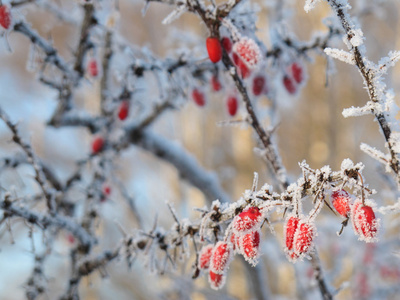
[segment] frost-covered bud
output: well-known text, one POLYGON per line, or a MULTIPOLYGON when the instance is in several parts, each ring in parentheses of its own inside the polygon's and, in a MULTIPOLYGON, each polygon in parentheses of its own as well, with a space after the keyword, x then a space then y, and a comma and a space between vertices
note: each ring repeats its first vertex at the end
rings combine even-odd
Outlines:
POLYGON ((227 109, 227 110, 230 116, 235 116, 237 112, 238 108, 238 100, 236 96, 229 96, 226 103, 227 109))
POLYGON ((224 274, 219 274, 215 273, 212 271, 210 271, 209 274, 209 281, 211 288, 217 290, 221 288, 222 288, 225 283, 225 279, 226 279, 224 274))
POLYGON ((91 58, 93 59, 90 59, 87 65, 87 73, 92 77, 97 77, 99 73, 98 64, 96 59, 95 58, 91 58))
POLYGON ((233 256, 233 251, 232 247, 230 243, 229 244, 225 242, 219 241, 215 246, 212 252, 210 267, 211 271, 217 274, 224 274, 228 267, 231 260, 233 256))
POLYGON ((243 37, 233 45, 233 50, 249 68, 256 68, 262 59, 261 52, 258 46, 255 41, 249 38, 245 37, 243 37))
POLYGON ((222 57, 222 49, 221 44, 218 38, 216 37, 208 37, 206 40, 206 46, 210 60, 214 63, 216 63, 220 61, 222 57))
POLYGON ((199 268, 204 270, 209 268, 213 249, 214 248, 212 244, 210 244, 208 245, 203 247, 201 251, 200 251, 198 264, 199 268))
POLYGON ((204 96, 203 92, 196 88, 195 87, 192 91, 192 97, 194 101, 198 106, 203 107, 206 103, 205 98, 205 94, 204 96))
POLYGON ((287 223, 286 221, 285 232, 285 238, 286 246, 287 250, 292 250, 293 248, 293 243, 295 234, 300 220, 299 218, 294 216, 290 216, 288 219, 287 223))
POLYGON ((262 220, 262 215, 258 207, 250 207, 242 212, 234 218, 232 222, 233 228, 239 235, 247 233, 253 231, 258 230, 260 223, 262 220))
POLYGON ((241 252, 245 259, 254 265, 256 264, 260 253, 259 249, 260 245, 260 231, 258 230, 239 237, 238 239, 240 247, 241 252))
POLYGON ((351 197, 346 191, 342 189, 343 190, 339 190, 332 192, 331 197, 331 201, 333 206, 339 214, 343 216, 343 217, 347 217, 350 213, 350 203, 351 197))
POLYGON ((11 24, 11 14, 10 7, 7 5, 0 5, 0 25, 5 29, 9 29, 9 28, 11 24))
POLYGON ((351 209, 351 217, 355 233, 359 236, 359 239, 367 242, 373 242, 377 241, 377 237, 379 222, 377 218, 376 220, 375 214, 372 207, 370 206, 374 204, 370 201, 366 202, 368 204, 364 205, 363 204, 361 199, 357 199, 353 205, 351 209))
POLYGON ((295 253, 300 256, 304 254, 308 253, 311 248, 312 243, 316 233, 315 228, 311 223, 301 220, 299 223, 295 234, 293 243, 295 248, 295 253))
POLYGON ((220 81, 218 77, 219 76, 213 75, 211 78, 211 85, 213 90, 216 91, 216 92, 221 90, 222 86, 220 81))

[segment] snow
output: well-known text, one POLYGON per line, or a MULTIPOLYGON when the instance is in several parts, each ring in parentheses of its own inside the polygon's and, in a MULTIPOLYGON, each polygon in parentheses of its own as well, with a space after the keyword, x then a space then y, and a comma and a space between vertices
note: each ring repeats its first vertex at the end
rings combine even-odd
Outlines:
POLYGON ((304 7, 304 9, 307 13, 311 10, 315 8, 315 5, 321 0, 306 0, 304 7))
POLYGON ((331 57, 339 60, 346 63, 353 65, 355 65, 355 61, 354 56, 352 53, 342 50, 334 48, 330 48, 328 47, 324 49, 324 51, 327 55, 331 57))

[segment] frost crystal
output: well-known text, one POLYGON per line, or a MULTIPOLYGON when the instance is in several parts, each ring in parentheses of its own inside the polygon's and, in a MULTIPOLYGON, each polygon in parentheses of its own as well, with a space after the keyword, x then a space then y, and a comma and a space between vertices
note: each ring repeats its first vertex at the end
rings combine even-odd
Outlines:
POLYGON ((351 53, 343 50, 331 48, 325 48, 324 51, 327 55, 331 57, 339 60, 346 63, 353 65, 355 65, 355 62, 354 55, 351 53))
POLYGON ((350 40, 351 45, 354 47, 358 47, 362 45, 363 43, 364 38, 363 33, 361 29, 354 29, 349 32, 349 34, 353 36, 352 37, 350 40))
POLYGON ((262 215, 258 207, 251 207, 245 210, 235 217, 232 223, 233 224, 233 228, 238 235, 248 233, 248 231, 253 231, 257 229, 260 224, 260 223, 262 219, 262 215))
POLYGON ((314 9, 316 4, 319 0, 306 0, 305 7, 304 5, 304 9, 307 13, 311 10, 314 9))
POLYGON ((261 51, 255 41, 251 39, 246 37, 242 37, 240 40, 233 45, 233 51, 239 55, 240 57, 247 66, 251 68, 255 68, 259 64, 262 59, 261 51))
POLYGON ((377 241, 377 236, 379 225, 379 219, 376 219, 375 214, 373 208, 376 205, 370 200, 366 200, 364 206, 361 199, 357 199, 353 206, 351 210, 351 215, 353 226, 354 231, 359 237, 359 239, 368 243, 375 242, 377 241))
POLYGON ((163 25, 167 25, 178 19, 182 15, 186 12, 187 12, 187 7, 184 5, 180 5, 169 14, 162 22, 163 25))

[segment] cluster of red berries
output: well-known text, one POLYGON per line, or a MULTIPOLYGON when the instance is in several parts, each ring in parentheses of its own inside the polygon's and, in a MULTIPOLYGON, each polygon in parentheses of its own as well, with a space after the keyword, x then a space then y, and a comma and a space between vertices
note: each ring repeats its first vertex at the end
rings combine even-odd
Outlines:
POLYGON ((0 5, 0 26, 7 30, 10 27, 11 23, 11 12, 9 6, 5 5, 0 5))
POLYGON ((294 94, 298 91, 299 87, 304 81, 305 77, 304 70, 303 66, 299 63, 298 62, 294 62, 287 67, 287 71, 283 78, 283 84, 288 93, 293 95, 294 94))
POLYGON ((285 242, 286 246, 285 250, 290 260, 295 261, 299 258, 303 257, 309 253, 312 248, 312 243, 315 236, 316 232, 314 225, 307 219, 294 215, 289 215, 285 227, 285 242))
POLYGON ((260 253, 259 249, 260 245, 260 226, 263 219, 262 214, 257 207, 250 207, 236 216, 232 222, 232 230, 230 242, 218 242, 215 246, 209 245, 203 247, 200 253, 198 265, 201 270, 208 270, 209 280, 210 284, 213 289, 218 289, 222 288, 225 282, 226 274, 229 265, 232 260, 234 252, 243 255, 248 262, 254 265, 256 264, 260 253))
POLYGON ((368 242, 372 242, 376 240, 378 228, 378 218, 377 220, 372 206, 375 204, 370 200, 364 201, 364 202, 360 199, 356 199, 352 205, 351 202, 352 197, 343 189, 332 192, 331 199, 332 204, 336 211, 341 215, 346 218, 350 218, 352 222, 354 231, 359 237, 359 239, 368 242))

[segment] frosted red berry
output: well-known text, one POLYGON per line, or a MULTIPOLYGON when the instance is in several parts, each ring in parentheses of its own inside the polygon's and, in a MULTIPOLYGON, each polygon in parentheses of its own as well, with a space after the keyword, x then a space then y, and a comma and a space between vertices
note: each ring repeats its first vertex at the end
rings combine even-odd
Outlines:
POLYGON ((342 189, 343 190, 338 190, 333 192, 331 196, 331 201, 333 206, 338 213, 344 217, 347 217, 350 213, 350 201, 351 197, 350 196, 346 191, 342 189))
POLYGON ((220 81, 218 77, 219 76, 213 75, 211 78, 211 85, 213 90, 216 91, 216 92, 221 90, 222 86, 220 81))
POLYGON ((227 37, 223 37, 221 41, 222 42, 222 46, 228 54, 232 51, 232 44, 231 40, 227 37))
POLYGON ((210 271, 209 274, 209 280, 211 288, 217 290, 221 288, 222 288, 225 282, 225 275, 223 274, 219 274, 215 273, 212 271, 210 271))
POLYGON ((217 274, 223 274, 227 269, 231 260, 233 252, 231 245, 225 242, 224 242, 219 241, 215 246, 212 252, 210 267, 210 270, 217 274))
POLYGON ((262 219, 262 215, 258 207, 250 207, 245 210, 235 217, 232 222, 233 229, 238 233, 244 233, 247 231, 253 231, 258 230, 258 228, 262 219))
POLYGON ((351 210, 351 216, 355 233, 359 236, 361 240, 365 240, 367 242, 374 242, 377 236, 378 222, 372 207, 368 205, 363 205, 361 200, 359 198, 354 204, 351 210))
POLYGON ((265 77, 260 75, 255 77, 254 76, 253 81, 252 90, 254 95, 257 96, 261 95, 264 92, 265 88, 265 77))
POLYGON ((75 242, 75 238, 72 234, 68 234, 67 237, 67 241, 68 239, 69 244, 74 244, 75 242))
POLYGON ((210 60, 214 63, 216 63, 220 61, 222 57, 222 49, 221 44, 218 38, 216 37, 208 37, 206 40, 206 45, 208 53, 210 60))
POLYGON ((206 103, 204 94, 199 89, 195 88, 192 92, 192 97, 194 101, 197 105, 201 107, 205 105, 205 103, 206 103))
POLYGON ((309 223, 301 221, 299 224, 295 234, 294 240, 293 242, 295 249, 296 254, 301 255, 307 253, 310 249, 313 240, 315 235, 315 231, 313 226, 309 223))
POLYGON ((90 59, 87 66, 87 70, 88 74, 92 77, 97 77, 99 73, 97 60, 95 58, 91 58, 93 59, 90 59))
POLYGON ((92 151, 94 154, 98 153, 103 150, 104 144, 104 139, 101 137, 96 137, 92 142, 92 151))
POLYGON ((8 29, 10 27, 11 23, 11 15, 10 8, 6 5, 1 5, 0 8, 0 24, 4 29, 8 29))
POLYGON ((301 65, 295 62, 291 64, 290 69, 292 75, 295 81, 299 84, 304 81, 304 74, 303 69, 301 65))
POLYGON ((238 108, 238 101, 236 96, 230 96, 227 100, 227 109, 230 116, 235 116, 237 112, 238 108))
POLYGON ((239 238, 240 248, 243 255, 246 259, 247 260, 252 260, 257 258, 259 254, 260 238, 260 233, 259 231, 255 231, 244 235, 239 238))
POLYGON ((120 120, 124 120, 128 117, 129 113, 129 107, 130 109, 129 102, 127 101, 122 101, 119 107, 118 112, 118 117, 120 120))
POLYGON ((249 38, 245 37, 243 37, 233 45, 233 50, 249 68, 254 68, 258 65, 262 58, 261 56, 261 52, 258 46, 255 41, 249 38))
POLYGON ((238 237, 234 234, 236 233, 232 233, 231 236, 230 240, 232 244, 233 250, 237 250, 236 249, 238 245, 238 237))
POLYGON ((297 86, 292 78, 286 75, 283 78, 283 83, 285 88, 289 94, 295 94, 297 90, 297 86))
POLYGON ((203 247, 199 255, 199 259, 198 264, 199 268, 205 270, 203 269, 208 269, 210 265, 210 262, 213 249, 214 248, 213 245, 209 244, 209 245, 203 247))
POLYGON ((292 250, 293 248, 293 244, 294 238, 300 219, 294 216, 291 216, 288 220, 285 227, 285 237, 286 247, 288 250, 292 250))

